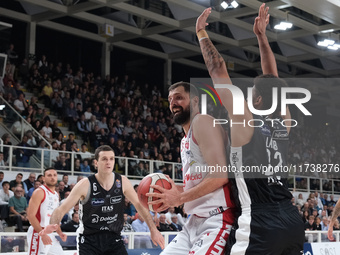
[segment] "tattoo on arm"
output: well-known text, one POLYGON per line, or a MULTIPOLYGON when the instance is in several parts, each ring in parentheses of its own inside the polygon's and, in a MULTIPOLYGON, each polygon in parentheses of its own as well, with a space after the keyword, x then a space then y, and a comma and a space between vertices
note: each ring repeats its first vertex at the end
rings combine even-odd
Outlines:
POLYGON ((225 64, 224 60, 215 47, 209 38, 208 38, 201 41, 200 44, 201 49, 204 60, 209 72, 210 72, 214 69, 220 67, 225 64))
POLYGON ((340 214, 340 206, 335 206, 335 207, 332 213, 332 217, 331 220, 335 222, 335 221, 340 214))

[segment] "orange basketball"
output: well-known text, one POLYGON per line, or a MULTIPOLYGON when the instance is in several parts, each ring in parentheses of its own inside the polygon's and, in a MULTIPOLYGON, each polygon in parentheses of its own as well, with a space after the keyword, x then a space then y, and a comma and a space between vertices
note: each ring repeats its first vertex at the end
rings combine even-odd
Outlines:
POLYGON ((149 185, 158 185, 166 189, 171 189, 171 184, 168 180, 168 179, 164 174, 160 173, 155 173, 147 175, 143 178, 138 187, 137 192, 138 197, 142 205, 149 210, 153 212, 155 212, 158 208, 162 206, 162 204, 153 205, 149 205, 148 202, 154 201, 158 199, 160 198, 152 197, 148 197, 144 194, 149 193, 161 193, 157 190, 149 187, 151 186, 149 185))

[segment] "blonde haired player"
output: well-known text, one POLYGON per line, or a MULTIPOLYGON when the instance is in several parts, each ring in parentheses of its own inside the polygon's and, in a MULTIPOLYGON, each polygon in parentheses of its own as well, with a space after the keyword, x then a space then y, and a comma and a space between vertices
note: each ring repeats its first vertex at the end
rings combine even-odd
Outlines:
MULTIPOLYGON (((27 211, 27 215, 31 225, 28 230, 27 235, 28 247, 29 245, 28 254, 31 255, 60 255, 64 253, 60 244, 54 235, 39 236, 39 232, 45 227, 49 224, 50 219, 53 212, 59 205, 59 195, 55 190, 55 186, 57 183, 57 171, 53 168, 47 168, 44 172, 45 183, 35 190, 30 200, 29 205, 27 211)), ((67 237, 61 230, 58 226, 57 232, 63 241, 66 241, 67 237)))

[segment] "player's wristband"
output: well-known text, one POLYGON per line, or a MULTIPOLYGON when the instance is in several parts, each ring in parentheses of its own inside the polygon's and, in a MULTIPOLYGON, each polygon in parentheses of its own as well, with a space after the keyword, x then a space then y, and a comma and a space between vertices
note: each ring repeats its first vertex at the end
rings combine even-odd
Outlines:
POLYGON ((208 39, 209 37, 206 31, 206 30, 203 29, 199 31, 198 30, 197 35, 199 42, 204 39, 208 39))

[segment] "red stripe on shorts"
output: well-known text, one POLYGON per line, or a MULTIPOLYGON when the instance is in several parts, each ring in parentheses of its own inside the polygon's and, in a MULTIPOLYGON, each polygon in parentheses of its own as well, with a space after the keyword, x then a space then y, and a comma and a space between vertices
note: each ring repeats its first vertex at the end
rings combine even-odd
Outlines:
POLYGON ((232 217, 233 219, 231 210, 228 210, 224 212, 223 211, 222 216, 223 217, 222 224, 223 224, 218 234, 215 239, 210 246, 206 254, 207 255, 213 254, 214 255, 220 254, 224 254, 225 246, 226 246, 226 242, 229 236, 229 234, 226 227, 227 223, 230 224, 230 220, 232 217))
POLYGON ((29 255, 38 255, 39 249, 39 240, 40 242, 39 233, 37 231, 33 230, 32 238, 29 251, 29 255))

